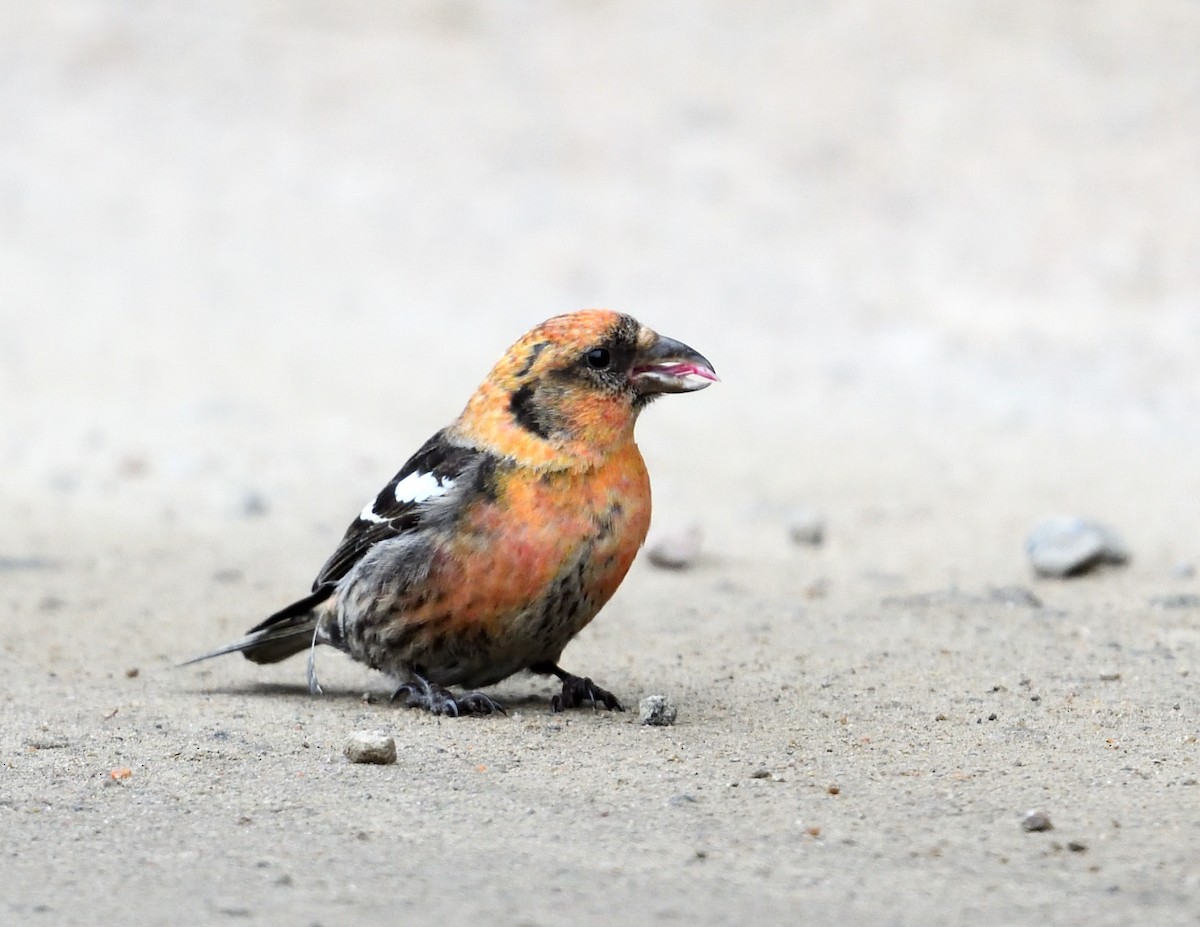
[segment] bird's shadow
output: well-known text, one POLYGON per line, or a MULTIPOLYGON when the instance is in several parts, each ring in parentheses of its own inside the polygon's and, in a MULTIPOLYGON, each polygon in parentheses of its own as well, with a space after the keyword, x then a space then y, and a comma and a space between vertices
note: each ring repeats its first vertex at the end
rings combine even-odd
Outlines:
MULTIPOLYGON (((302 684, 276 683, 259 682, 240 685, 195 686, 185 690, 194 694, 207 695, 240 696, 282 697, 310 696, 307 686, 302 684)), ((326 696, 347 698, 356 695, 361 699, 362 693, 349 690, 327 689, 323 690, 326 696)))
MULTIPOLYGON (((358 702, 362 704, 400 709, 408 708, 402 700, 392 701, 390 691, 366 690, 359 688, 325 687, 319 695, 313 697, 305 684, 259 682, 240 685, 226 685, 195 687, 188 689, 192 694, 240 697, 287 698, 311 698, 358 702)), ((510 714, 514 709, 530 710, 542 707, 549 710, 549 696, 526 692, 522 693, 510 692, 496 697, 510 714)))

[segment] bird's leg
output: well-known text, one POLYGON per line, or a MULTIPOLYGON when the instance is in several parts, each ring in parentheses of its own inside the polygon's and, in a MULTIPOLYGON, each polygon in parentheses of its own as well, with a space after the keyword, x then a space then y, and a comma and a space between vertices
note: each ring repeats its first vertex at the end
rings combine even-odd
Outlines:
POLYGON ((404 696, 407 707, 422 708, 436 715, 444 715, 455 717, 466 714, 479 714, 506 713, 502 705, 481 692, 469 692, 457 698, 449 690, 414 673, 413 680, 402 684, 394 691, 391 697, 392 702, 404 696))
POLYGON ((593 709, 597 708, 598 703, 611 710, 624 711, 618 699, 610 692, 594 684, 590 678, 576 676, 567 672, 554 663, 547 662, 532 665, 530 671, 545 675, 554 675, 562 681, 562 692, 551 698, 551 708, 555 713, 590 702, 593 709))

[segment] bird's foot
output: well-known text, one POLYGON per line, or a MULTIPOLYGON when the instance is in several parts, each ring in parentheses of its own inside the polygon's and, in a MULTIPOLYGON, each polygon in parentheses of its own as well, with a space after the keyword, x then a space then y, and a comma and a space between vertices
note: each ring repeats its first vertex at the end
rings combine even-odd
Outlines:
POLYGON ((461 713, 482 715, 495 714, 508 714, 502 704, 483 693, 478 691, 465 692, 456 702, 461 713))
POLYGON ((617 711, 625 711, 619 701, 613 694, 598 686, 589 678, 567 674, 562 677, 562 692, 551 698, 551 708, 555 713, 589 703, 594 711, 600 703, 607 709, 617 711))
POLYGON ((435 715, 443 715, 453 717, 468 715, 506 714, 505 710, 501 704, 478 690, 456 697, 446 688, 419 678, 401 685, 391 695, 392 702, 404 697, 407 707, 424 709, 435 715))

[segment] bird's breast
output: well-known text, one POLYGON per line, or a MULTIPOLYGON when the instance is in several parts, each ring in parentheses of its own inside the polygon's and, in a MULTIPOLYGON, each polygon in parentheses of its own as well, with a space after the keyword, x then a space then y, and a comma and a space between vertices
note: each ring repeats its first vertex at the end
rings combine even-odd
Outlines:
POLYGON ((557 659, 563 648, 596 614, 618 588, 644 540, 650 520, 650 487, 642 458, 633 444, 590 471, 545 474, 498 466, 488 492, 464 506, 458 518, 436 537, 429 538, 428 569, 422 580, 389 590, 387 584, 348 585, 339 607, 348 612, 346 644, 350 652, 368 664, 404 677, 411 669, 442 685, 487 686, 536 663, 557 659))
POLYGON ((444 606, 455 622, 467 624, 518 616, 565 584, 579 597, 578 611, 584 625, 609 598, 624 577, 645 538, 650 518, 650 487, 645 467, 637 448, 633 444, 595 469, 582 473, 565 471, 539 475, 518 469, 498 472, 493 497, 466 510, 451 543, 435 557, 434 571, 440 575, 439 587, 451 591, 444 606))

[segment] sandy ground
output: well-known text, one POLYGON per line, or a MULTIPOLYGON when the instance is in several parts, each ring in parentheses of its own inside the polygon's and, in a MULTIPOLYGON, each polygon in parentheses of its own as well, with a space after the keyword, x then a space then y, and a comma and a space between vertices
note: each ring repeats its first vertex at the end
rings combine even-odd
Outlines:
POLYGON ((711 2, 128 3, 85 1, 0 5, 0 653, 3 661, 0 801, 0 918, 5 924, 442 923, 1200 924, 1200 607, 1197 472, 1200 423, 1200 12, 1194 2, 711 2), (304 590, 352 516, 421 441, 455 414, 501 349, 541 318, 588 304, 618 307, 709 354, 725 382, 654 406, 640 423, 661 529, 702 524, 706 555, 691 572, 665 573, 640 560, 613 602, 565 656, 629 703, 663 692, 680 706, 675 727, 641 728, 634 714, 548 713, 548 685, 521 677, 497 687, 509 717, 444 721, 363 698, 385 682, 334 654, 321 655, 325 697, 308 697, 302 660, 260 669, 234 657, 185 670, 173 663, 228 639, 304 590), (1135 552, 1130 567, 1064 583, 1033 579, 1021 546, 1034 519, 1061 510, 1114 525, 1135 552), (396 766, 353 766, 340 756, 347 733, 378 727, 397 738, 396 766), (789 543, 789 511, 802 505, 826 513, 829 540, 816 550, 789 543), (1054 830, 1026 834, 1018 819, 1030 807, 1048 811, 1054 830), (992 588, 1027 588, 1042 607, 995 599, 992 588))

